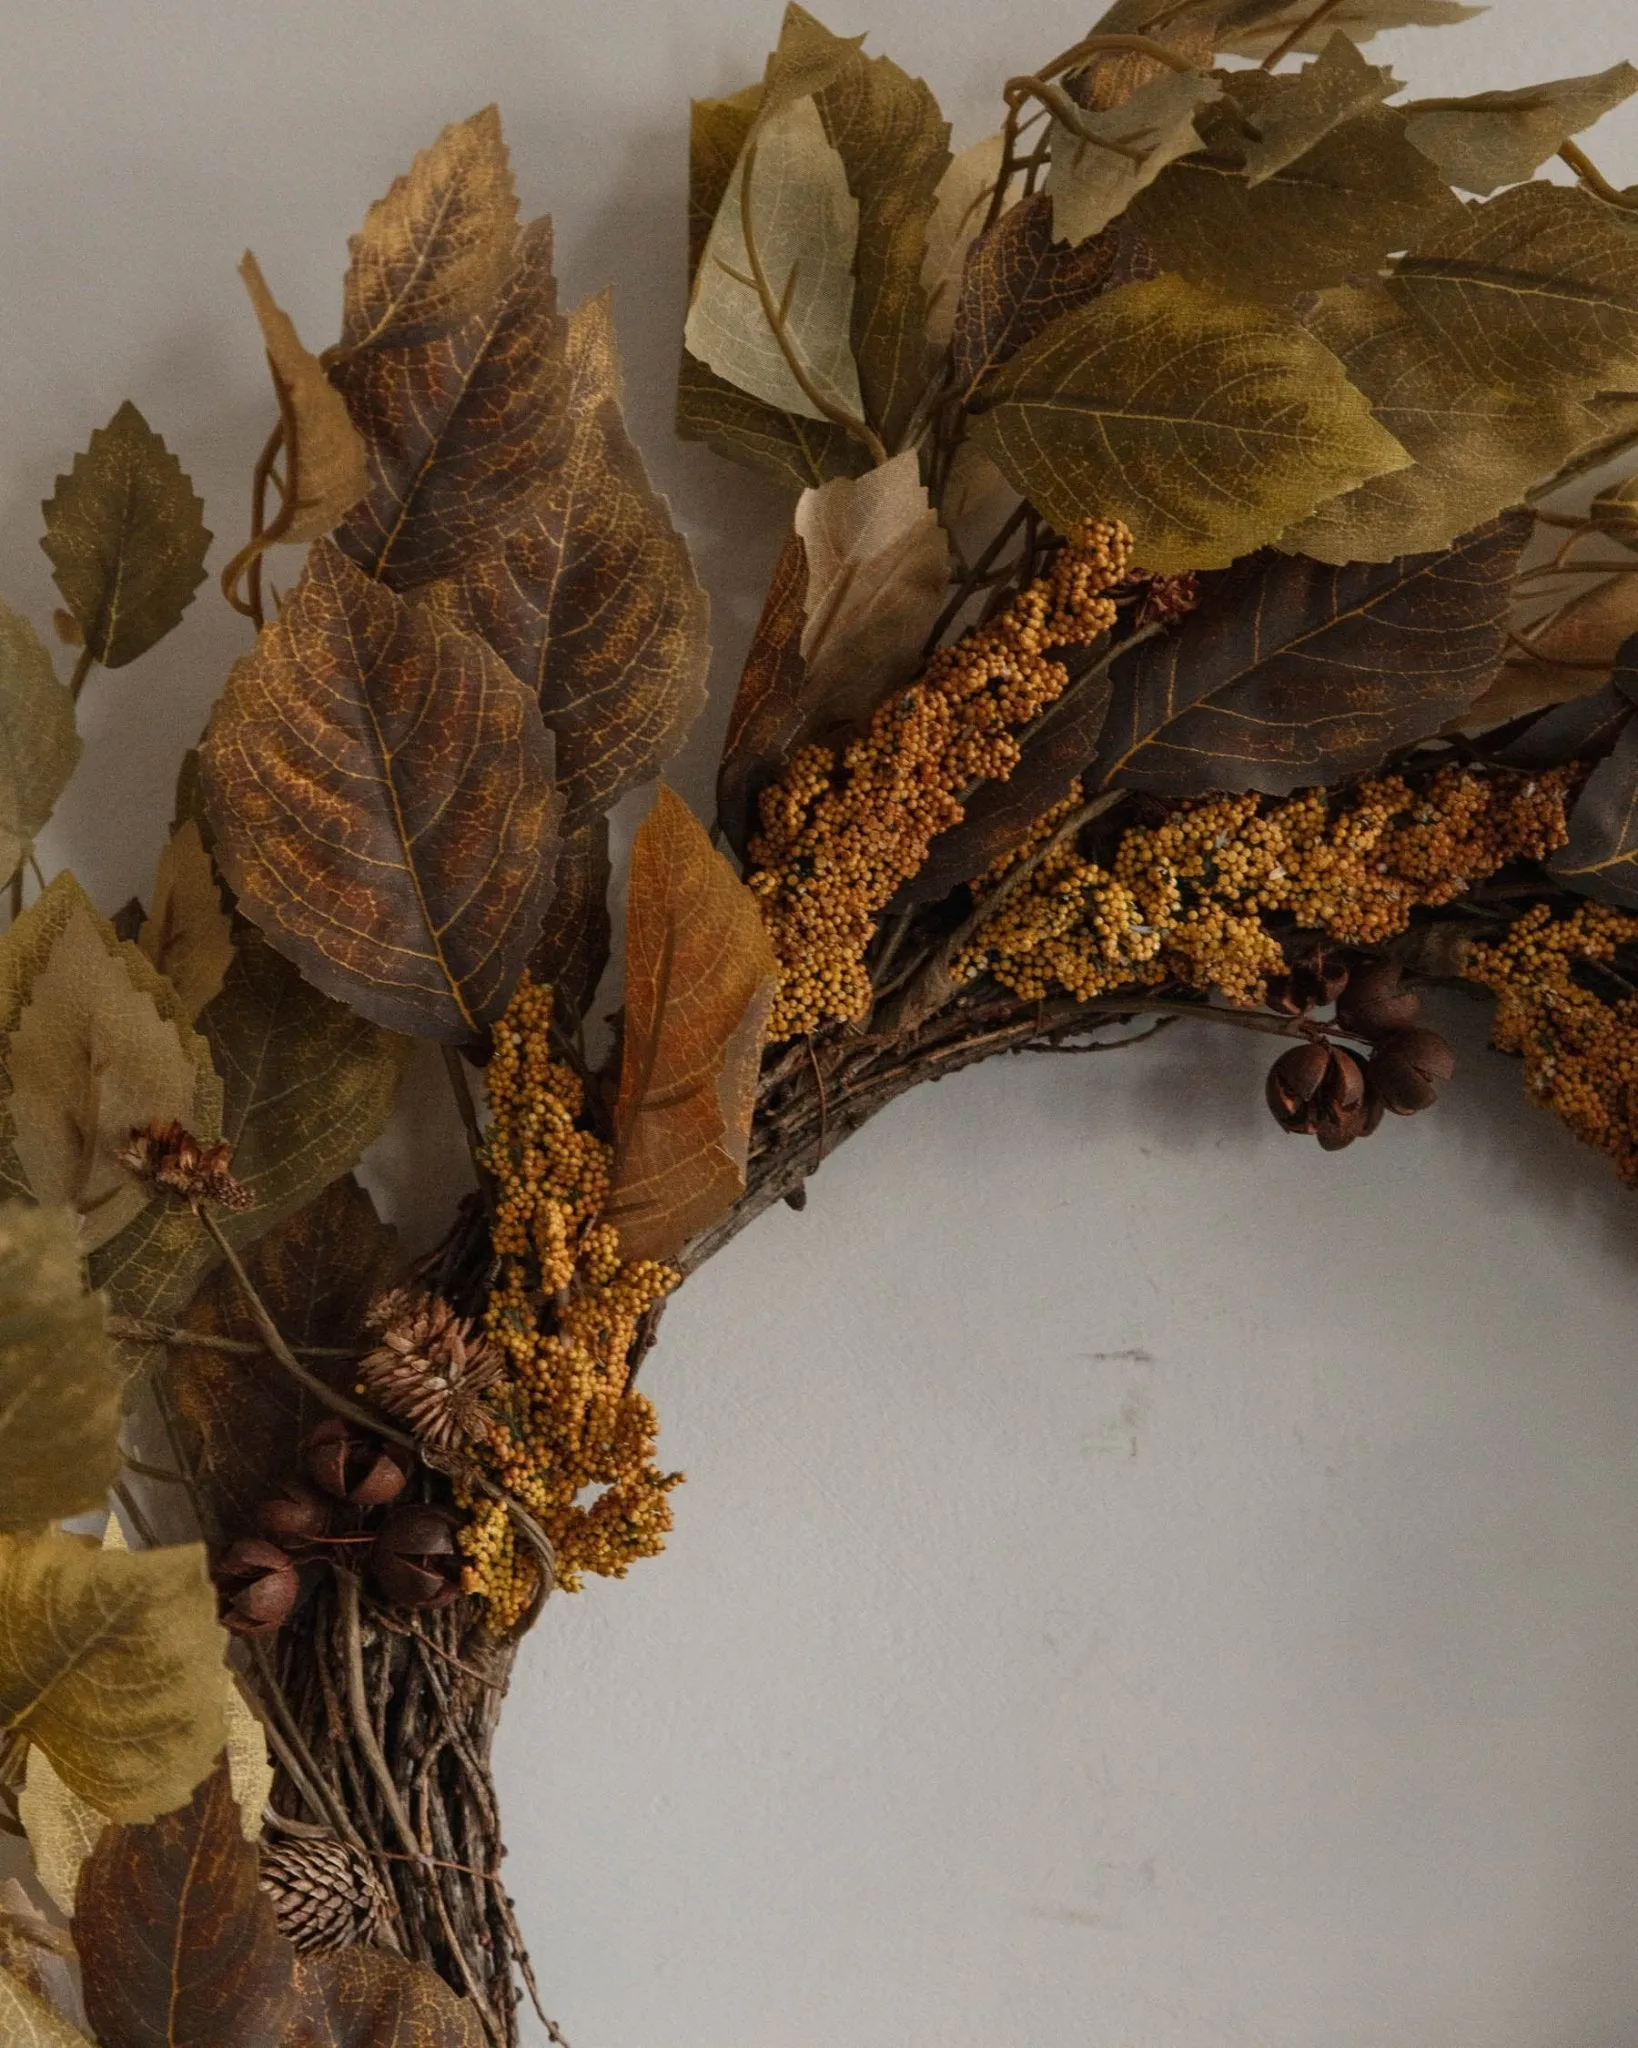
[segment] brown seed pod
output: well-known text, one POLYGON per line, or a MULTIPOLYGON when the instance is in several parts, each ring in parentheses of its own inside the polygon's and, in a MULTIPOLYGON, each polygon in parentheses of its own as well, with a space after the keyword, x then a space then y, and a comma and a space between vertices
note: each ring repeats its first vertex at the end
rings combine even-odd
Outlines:
POLYGON ((242 1538, 232 1543, 216 1562, 214 1575, 218 1591, 218 1613, 224 1625, 233 1633, 249 1636, 275 1631, 295 1609, 301 1590, 299 1574, 290 1556, 276 1545, 259 1538, 242 1538))
POLYGON ((1316 1136, 1325 1150, 1341 1150, 1372 1127, 1364 1073, 1351 1054, 1327 1045, 1312 1043, 1293 1047, 1276 1061, 1267 1080, 1267 1098, 1270 1111, 1282 1128, 1293 1134, 1316 1136))
POLYGON ((462 1563, 456 1540, 457 1519, 442 1508, 411 1503, 394 1509, 387 1517, 371 1549, 368 1566, 380 1592, 394 1605, 415 1608, 442 1607, 457 1597, 461 1586, 462 1563))
POLYGON ((1420 996, 1403 985, 1403 968, 1395 961, 1369 960, 1354 968, 1337 1000, 1337 1021, 1347 1032, 1369 1037, 1384 1032, 1400 1030, 1415 1024, 1421 1013, 1420 996))
POLYGON ((1313 1009, 1335 1002, 1349 981, 1350 965, 1343 955, 1331 949, 1317 948, 1293 963, 1286 974, 1269 982, 1266 1000, 1270 1006, 1293 1016, 1307 1015, 1313 1009))
POLYGON ((325 1495, 302 1479, 293 1477, 256 1509, 255 1522, 258 1534, 270 1542, 291 1549, 316 1541, 329 1534, 334 1506, 325 1495))
POLYGON ((341 1417, 330 1417, 319 1423, 305 1438, 302 1450, 303 1467, 308 1477, 329 1496, 359 1507, 382 1506, 398 1498, 408 1480, 409 1454, 341 1417))
POLYGON ((1379 1039, 1370 1067, 1372 1087, 1388 1109, 1399 1115, 1410 1115, 1430 1107, 1437 1098, 1437 1085, 1453 1077, 1456 1064, 1453 1050, 1439 1033, 1424 1027, 1395 1031, 1379 1039))

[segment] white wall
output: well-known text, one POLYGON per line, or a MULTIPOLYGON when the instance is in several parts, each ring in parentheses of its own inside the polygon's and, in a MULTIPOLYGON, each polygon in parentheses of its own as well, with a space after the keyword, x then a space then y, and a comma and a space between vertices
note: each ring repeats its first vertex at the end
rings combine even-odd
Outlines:
MULTIPOLYGON (((665 1452, 691 1472, 667 1558, 552 1607, 523 1661, 502 1749, 515 1889, 552 2007, 577 2048, 1481 2048, 1625 2048, 1638 2026, 1638 1481, 1638 1209, 1517 1091, 1463 1009, 1464 1069, 1440 1111, 1330 1160, 1266 1122, 1255 1042, 1203 1029, 1109 1059, 1006 1062, 912 1097, 825 1167, 805 1216, 777 1211, 688 1287, 645 1374, 665 1416, 665 1452)), ((568 296, 614 282, 637 427, 713 586, 726 689, 777 540, 778 495, 667 438, 674 339, 681 312, 685 99, 743 83, 774 33, 775 0, 6 0, 0 88, 0 591, 42 621, 51 601, 34 508, 85 433, 129 393, 180 450, 231 544, 269 404, 233 265, 247 243, 310 339, 334 332, 345 238, 369 201, 446 119, 501 101, 527 203, 556 210, 568 296)), ((89 755, 54 844, 111 908, 148 869, 163 831, 170 777, 243 635, 208 596, 154 658, 92 685, 89 755)), ((930 76, 967 140, 989 125, 995 82, 1081 33, 1090 5, 834 0, 828 18, 930 76)), ((1480 25, 1382 44, 1421 91, 1460 91, 1599 67, 1638 44, 1632 0, 1502 0, 1480 25)), ((432 1124, 376 1162, 414 1230, 430 1226, 432 1124)), ((1627 109, 1596 143, 1619 177, 1638 178, 1638 113, 1627 109)), ((726 707, 722 696, 690 759, 697 789, 726 707)))

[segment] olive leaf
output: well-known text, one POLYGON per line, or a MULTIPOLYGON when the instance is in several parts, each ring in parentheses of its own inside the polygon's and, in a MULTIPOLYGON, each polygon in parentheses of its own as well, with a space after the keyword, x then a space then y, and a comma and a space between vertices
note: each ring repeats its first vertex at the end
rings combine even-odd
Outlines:
POLYGON ((176 990, 184 1015, 191 1023, 220 990, 234 956, 232 925, 222 905, 214 868, 196 820, 187 820, 179 826, 163 850, 156 875, 151 912, 143 922, 137 941, 141 951, 176 990))
POLYGON ((1275 309, 1236 303, 1172 275, 1123 287, 1058 320, 987 380, 973 402, 975 438, 1009 478, 1060 531, 1097 512, 1129 523, 1144 566, 1163 572, 1222 566, 1273 538, 1323 498, 1409 460, 1397 441, 1375 421, 1337 362, 1295 319, 1275 309))
POLYGON ((627 915, 627 985, 612 1194, 603 1214, 617 1225, 627 1258, 670 1258, 742 1193, 760 1055, 775 982, 774 958, 754 898, 734 874, 682 800, 663 785, 633 844, 627 915))
POLYGON ((101 1506, 119 1470, 120 1385, 107 1353, 102 1302, 85 1291, 74 1220, 64 1212, 11 1201, 0 1205, 0 1531, 20 1531, 101 1506))
POLYGON ((148 1191, 119 1164, 117 1156, 135 1125, 176 1120, 202 1139, 216 1137, 223 1098, 205 1041, 188 1026, 179 997, 135 945, 120 941, 93 909, 71 874, 59 876, 0 942, 0 1067, 10 1091, 0 1132, 0 1177, 41 1203, 67 1205, 81 1218, 81 1252, 93 1251, 120 1231, 149 1201, 148 1191))
POLYGON ((431 599, 442 618, 486 640, 537 699, 554 740, 565 833, 575 831, 660 770, 704 705, 709 652, 707 601, 695 578, 687 550, 625 429, 620 407, 620 376, 607 294, 586 301, 568 322, 566 407, 572 430, 564 457, 542 480, 529 513, 498 548, 473 559, 456 583, 440 586, 431 599))
POLYGON ((1638 634, 1638 565, 1632 573, 1617 574, 1580 591, 1519 637, 1527 644, 1514 649, 1491 687, 1451 729, 1470 736, 1553 704, 1589 696, 1605 686, 1632 637, 1638 634))
POLYGON ((1003 159, 1003 141, 997 133, 954 155, 936 187, 934 205, 925 229, 921 281, 929 341, 937 348, 950 344, 967 251, 983 228, 1003 159))
POLYGON ((0 1969, 0 2036, 10 2048, 91 2048, 85 2037, 67 2022, 42 1998, 5 1969, 0 1969))
POLYGON ((1393 749, 1435 732, 1472 702, 1494 675, 1502 654, 1513 577, 1532 522, 1519 513, 1482 528, 1448 551, 1338 569, 1295 557, 1267 556, 1237 568, 1205 591, 1200 607, 1171 632, 1143 644, 1113 664, 1113 699, 1087 786, 1136 788, 1174 796, 1209 789, 1286 793, 1298 787, 1332 783, 1374 767, 1393 749))
POLYGON ((1205 72, 1167 70, 1117 105, 1101 111, 1080 111, 1072 130, 1061 115, 1053 119, 1046 190, 1051 200, 1053 235, 1075 245, 1100 232, 1174 160, 1202 147, 1195 119, 1202 108, 1221 96, 1222 84, 1205 72))
POLYGON ((76 767, 82 751, 70 691, 58 678, 49 652, 27 620, 0 601, 0 872, 9 877, 24 859, 76 767))
MULTIPOLYGON (((1598 763, 1574 804, 1570 817, 1568 842, 1549 862, 1550 873, 1579 892, 1627 909, 1638 906, 1638 728, 1628 721, 1607 757, 1598 763)), ((1621 648, 1615 667, 1617 686, 1627 697, 1638 688, 1638 636, 1638 632, 1621 648)))
POLYGON ((818 420, 862 416, 863 400, 851 339, 859 206, 849 191, 845 168, 810 97, 758 112, 722 200, 695 278, 684 334, 687 352, 742 390, 774 408, 818 420))
POLYGON ((376 1948, 354 1947, 335 1952, 306 1955, 298 1959, 296 2009, 280 2048, 483 2048, 487 2038, 472 2005, 455 1994, 432 1970, 376 1948))
POLYGON ((152 1825, 110 1827, 89 1856, 81 1875, 72 1933, 81 1959, 86 2012, 102 2048, 177 2048, 177 2044, 231 2042, 234 2048, 281 2048, 295 2008, 295 1952, 278 1929, 272 1902, 260 1889, 258 1855, 241 1833, 224 1763, 201 1784, 188 1805, 152 1825))
POLYGON ((231 674, 201 749, 201 770, 219 863, 244 913, 319 987, 388 1028, 453 1041, 471 1038, 503 1009, 541 924, 550 888, 554 810, 550 744, 535 697, 483 642, 408 604, 321 539, 277 620, 231 674))
POLYGON ((488 305, 512 261, 516 231, 517 204, 497 110, 492 105, 464 121, 450 125, 370 209, 361 232, 353 241, 344 291, 343 349, 354 353, 380 346, 411 347, 452 332, 488 305))
POLYGON ((1587 129, 1638 90, 1638 69, 1623 61, 1602 72, 1518 89, 1486 92, 1462 98, 1414 101, 1407 106, 1409 140, 1437 166, 1445 182, 1482 196, 1528 179, 1573 136, 1587 129))
POLYGON ((274 300, 254 256, 247 251, 239 267, 258 322, 286 429, 284 454, 288 472, 278 537, 285 542, 305 543, 334 528, 363 495, 366 485, 366 459, 364 443, 352 423, 344 399, 328 379, 317 357, 304 347, 288 314, 274 300))
POLYGON ((0 1537, 0 1726, 40 1747, 68 1787, 111 1819, 143 1822, 182 1803, 206 1772, 224 1740, 221 1676, 224 1643, 202 1547, 197 1544, 129 1553, 100 1550, 83 1539, 54 1533, 0 1537))
POLYGON ((542 931, 530 958, 530 974, 553 989, 555 1022, 571 1031, 588 1009, 611 956, 612 930, 608 900, 611 872, 608 819, 596 816, 561 841, 554 877, 554 891, 542 931))
POLYGON ((970 245, 952 324, 951 363, 953 388, 967 404, 987 373, 1013 357, 1057 318, 1088 303, 1111 286, 1122 251, 1120 230, 1112 228, 1075 247, 1053 237, 1053 203, 1046 194, 1035 194, 1016 203, 970 245))
POLYGON ((55 580, 90 655, 110 669, 137 659, 177 625, 205 573, 205 557, 212 537, 202 522, 202 506, 179 462, 130 401, 124 402, 106 426, 95 431, 42 508, 47 528, 41 543, 52 564, 55 580))
POLYGON ((1279 81, 1280 90, 1265 93, 1256 111, 1255 134, 1241 138, 1240 153, 1248 183, 1255 186, 1298 160, 1336 128, 1379 105, 1400 87, 1391 70, 1366 63, 1355 42, 1340 30, 1333 33, 1314 62, 1298 73, 1279 81))
MULTIPOLYGON (((1299 53, 1315 53, 1339 29, 1360 43, 1379 33, 1409 27, 1431 27, 1453 25, 1481 14, 1484 7, 1464 4, 1464 0, 1345 0, 1321 13, 1312 0, 1206 0, 1202 11, 1212 22, 1218 48, 1242 56, 1264 58, 1283 46, 1299 53)), ((1140 9, 1150 0, 1135 0, 1140 9)))

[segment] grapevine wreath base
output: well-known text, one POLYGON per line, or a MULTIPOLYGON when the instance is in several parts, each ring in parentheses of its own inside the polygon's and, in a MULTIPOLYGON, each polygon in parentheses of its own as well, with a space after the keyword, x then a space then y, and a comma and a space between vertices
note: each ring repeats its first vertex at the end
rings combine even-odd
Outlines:
POLYGON ((1269 1037, 1268 1109, 1284 1130, 1336 1151, 1429 1108, 1455 1068, 1422 990, 1460 984, 1493 1001, 1493 1036, 1539 1101, 1638 1183, 1638 476, 1638 210, 1573 139, 1638 87, 1632 66, 1525 90, 1417 102, 1360 51, 1377 29, 1461 20, 1455 0, 1118 0, 1088 38, 1005 86, 1000 134, 957 156, 928 88, 791 5, 761 84, 693 108, 680 432, 790 487, 795 509, 730 716, 711 830, 662 784, 631 847, 621 982, 611 985, 609 809, 660 774, 704 704, 707 610, 682 541, 626 433, 608 300, 558 311, 549 222, 521 225, 495 111, 451 125, 371 209, 350 248, 340 341, 313 355, 245 258, 278 416, 252 474, 250 532, 220 576, 246 644, 178 781, 175 821, 154 882, 109 918, 32 849, 79 757, 76 700, 160 642, 197 592, 210 538, 180 462, 131 404, 93 434, 43 508, 66 658, 0 606, 0 831, 12 907, 0 964, 0 1821, 29 1842, 33 1876, 0 1899, 0 2039, 33 2045, 503 2048, 537 1989, 509 1898, 488 1756, 517 1644, 546 1601, 656 1554, 679 1507, 641 1367, 676 1287, 900 1093, 1003 1051, 1095 1048, 1193 1024, 1269 1037), (433 1252, 409 1264, 352 1170, 385 1123, 414 1041, 438 1042, 468 1139, 470 1187, 433 1252), (61 1523, 117 1504, 100 1545, 61 1523))

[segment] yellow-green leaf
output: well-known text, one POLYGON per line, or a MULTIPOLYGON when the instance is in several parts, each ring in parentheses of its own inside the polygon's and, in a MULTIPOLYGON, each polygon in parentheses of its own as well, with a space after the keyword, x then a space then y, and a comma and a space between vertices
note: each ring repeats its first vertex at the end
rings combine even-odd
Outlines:
POLYGON ((205 556, 212 537, 202 522, 202 505, 177 459, 131 401, 124 402, 105 428, 97 430, 42 508, 47 528, 41 543, 52 563, 55 580, 90 652, 106 667, 117 668, 141 656, 178 623, 205 573, 205 556))
POLYGON ((5 1970, 0 1970, 0 2038, 8 2048, 92 2048, 85 2036, 69 2024, 31 1990, 5 1970))
POLYGON ((85 1291, 75 1224, 65 1212, 12 1202, 0 1205, 0 1530, 17 1531, 99 1507, 118 1472, 119 1382, 108 1357, 101 1300, 85 1291))
POLYGON ((1132 527, 1143 565, 1161 572, 1223 566, 1272 539, 1320 500, 1410 459, 1347 380, 1337 359, 1284 312, 1242 304, 1168 276, 1120 289, 1057 321, 989 379, 977 398, 976 438, 1007 476, 1060 531, 1093 514, 1122 518, 1132 527))
POLYGON ((49 652, 27 620, 0 601, 0 873, 10 876, 25 856, 78 763, 82 749, 70 692, 58 677, 49 652))
POLYGON ((182 822, 162 852, 156 876, 152 907, 136 941, 153 966, 171 982, 190 1023, 220 991, 235 951, 231 923, 223 909, 215 872, 196 819, 182 822))
POLYGON ((224 1644, 202 1546, 189 1545, 130 1554, 99 1550, 82 1539, 51 1533, 30 1537, 0 1536, 0 1725, 41 1747, 68 1787, 113 1820, 144 1822, 183 1803, 224 1744, 221 1677, 224 1644))
POLYGON ((1045 188, 1051 197, 1053 233, 1057 240, 1077 244, 1100 232, 1173 161, 1202 147, 1195 121, 1198 111, 1221 96, 1222 85, 1206 73, 1169 69, 1113 108, 1079 113, 1072 131, 1061 117, 1052 123, 1050 163, 1045 188))
POLYGON ((306 543, 333 529, 364 493, 366 482, 366 450, 339 391, 331 383, 318 359, 301 342, 290 318, 273 298, 253 255, 247 251, 239 268, 258 321, 286 427, 286 497, 279 538, 285 542, 306 543))
POLYGON ((1432 160, 1448 183, 1482 196, 1527 179, 1568 141, 1638 91, 1638 69, 1623 61, 1602 72, 1511 90, 1485 92, 1465 98, 1415 101, 1406 108, 1410 142, 1432 160))
POLYGON ((1278 83, 1284 89, 1266 94, 1256 111, 1255 136, 1242 137, 1241 152, 1248 182, 1254 186, 1299 159, 1337 127, 1383 102, 1399 86, 1390 69, 1368 64, 1347 34, 1335 31, 1314 63, 1278 83))

